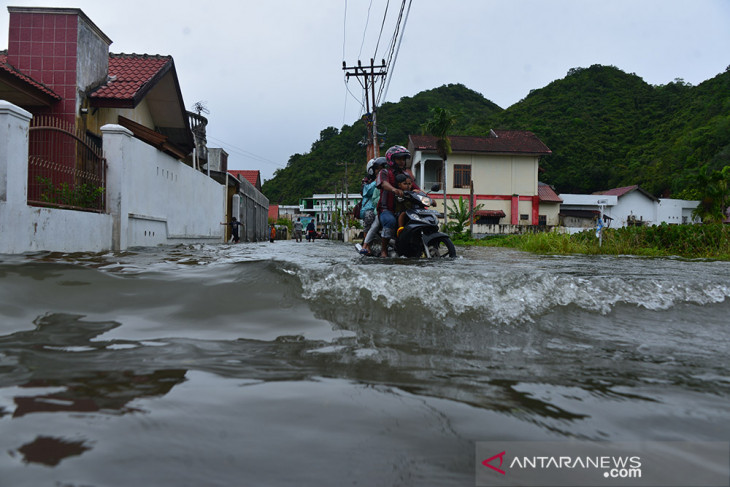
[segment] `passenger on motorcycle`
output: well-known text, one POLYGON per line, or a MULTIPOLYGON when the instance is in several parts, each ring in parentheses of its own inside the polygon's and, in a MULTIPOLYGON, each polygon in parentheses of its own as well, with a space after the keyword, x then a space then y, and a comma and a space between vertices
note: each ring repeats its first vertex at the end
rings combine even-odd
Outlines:
POLYGON ((385 157, 379 157, 376 159, 371 159, 366 166, 367 172, 366 178, 363 179, 362 194, 363 198, 360 213, 360 217, 363 221, 364 225, 364 241, 360 253, 366 255, 370 255, 370 246, 371 240, 367 239, 372 225, 379 225, 376 221, 376 217, 375 210, 379 200, 380 192, 376 186, 376 181, 377 175, 386 162, 385 157))
MULTIPOLYGON (((376 182, 376 186, 381 190, 380 200, 378 206, 378 212, 380 223, 382 227, 381 239, 381 257, 388 257, 388 243, 391 238, 395 238, 396 234, 397 221, 395 215, 396 197, 403 197, 404 192, 396 187, 396 177, 400 174, 404 174, 415 180, 409 168, 411 156, 409 152, 405 147, 396 145, 388 149, 386 153, 386 158, 387 164, 386 168, 379 173, 376 182)), ((420 190, 420 188, 413 182, 413 190, 420 190)))
MULTIPOLYGON (((400 197, 396 197, 395 212, 397 218, 398 226, 397 236, 399 236, 406 223, 406 211, 414 206, 412 201, 406 198, 400 197)), ((412 191, 413 187, 413 181, 407 174, 400 174, 396 176, 396 185, 401 191, 406 192, 412 191)))

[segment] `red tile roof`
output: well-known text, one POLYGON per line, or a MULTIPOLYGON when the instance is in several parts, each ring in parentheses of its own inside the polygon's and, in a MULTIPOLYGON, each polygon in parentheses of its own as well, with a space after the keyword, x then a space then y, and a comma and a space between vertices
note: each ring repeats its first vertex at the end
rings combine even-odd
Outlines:
POLYGON ((229 170, 228 172, 236 177, 245 179, 258 189, 260 189, 260 171, 256 170, 229 170))
MULTIPOLYGON (((523 131, 492 130, 488 136, 477 137, 461 136, 449 136, 452 152, 493 153, 499 153, 506 154, 511 153, 535 155, 548 155, 552 154, 551 150, 536 136, 532 132, 523 131)), ((438 138, 428 135, 409 135, 409 150, 420 150, 435 151, 438 138)))
POLYGON ((625 195, 634 191, 638 191, 645 196, 651 200, 658 201, 658 199, 638 186, 637 184, 630 186, 615 188, 603 191, 594 192, 593 194, 600 195, 614 195, 620 198, 625 195))
POLYGON ((133 108, 155 84, 160 78, 172 68, 173 61, 171 56, 150 55, 144 54, 109 54, 109 75, 107 83, 103 85, 90 94, 90 98, 94 101, 107 101, 119 106, 119 102, 133 108))
POLYGON ((31 86, 45 95, 57 100, 62 100, 61 96, 57 94, 52 90, 41 83, 34 80, 32 78, 21 72, 7 62, 7 52, 0 52, 0 70, 31 86))
POLYGON ((544 202, 551 202, 562 203, 563 200, 560 198, 550 186, 542 182, 538 182, 538 191, 539 201, 544 202))
POLYGON ((615 188, 607 190, 595 192, 594 194, 607 195, 614 195, 619 197, 624 195, 639 188, 638 184, 625 187, 615 188))

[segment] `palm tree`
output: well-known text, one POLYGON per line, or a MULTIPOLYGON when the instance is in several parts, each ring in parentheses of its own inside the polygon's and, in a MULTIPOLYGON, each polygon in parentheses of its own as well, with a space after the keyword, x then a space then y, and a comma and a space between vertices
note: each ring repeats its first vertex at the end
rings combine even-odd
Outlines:
POLYGON ((451 144, 448 136, 455 123, 456 119, 447 109, 437 107, 431 109, 432 118, 425 123, 423 127, 424 134, 435 136, 438 139, 436 145, 438 155, 443 161, 443 177, 444 221, 444 225, 447 225, 447 211, 446 198, 447 190, 446 186, 447 166, 447 158, 451 151, 451 144))

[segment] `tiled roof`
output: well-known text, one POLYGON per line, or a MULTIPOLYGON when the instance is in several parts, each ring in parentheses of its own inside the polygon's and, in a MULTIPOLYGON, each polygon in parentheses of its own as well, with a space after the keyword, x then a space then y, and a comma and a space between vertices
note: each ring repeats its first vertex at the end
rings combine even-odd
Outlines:
POLYGON ((563 200, 560 198, 550 186, 542 182, 538 182, 538 191, 539 201, 546 202, 551 202, 562 203, 563 200))
POLYGON ((600 191, 592 194, 610 195, 614 195, 619 197, 624 195, 639 188, 639 185, 633 185, 631 186, 624 187, 609 189, 610 190, 600 191))
MULTIPOLYGON (((449 136, 452 152, 493 153, 512 153, 536 155, 548 155, 552 154, 551 150, 536 136, 532 132, 523 131, 492 130, 489 136, 478 137, 460 136, 449 136)), ((409 147, 415 150, 423 150, 436 151, 437 137, 426 135, 409 135, 410 142, 409 147)))
POLYGON ((641 188, 637 185, 615 188, 603 191, 595 192, 592 194, 601 195, 614 195, 620 198, 621 197, 633 191, 638 191, 644 195, 651 200, 658 201, 658 199, 652 195, 641 188))
POLYGON ((241 177, 245 179, 253 185, 253 186, 258 188, 260 179, 260 171, 256 170, 229 170, 228 172, 237 178, 241 177))
POLYGON ((109 74, 107 83, 103 85, 90 94, 91 100, 101 100, 120 101, 129 103, 133 106, 141 100, 144 95, 172 66, 172 56, 167 56, 140 54, 109 54, 109 74))
POLYGON ((26 75, 16 69, 7 62, 7 52, 3 50, 0 54, 0 70, 13 76, 19 80, 26 83, 46 95, 57 100, 61 100, 62 97, 49 88, 26 75))

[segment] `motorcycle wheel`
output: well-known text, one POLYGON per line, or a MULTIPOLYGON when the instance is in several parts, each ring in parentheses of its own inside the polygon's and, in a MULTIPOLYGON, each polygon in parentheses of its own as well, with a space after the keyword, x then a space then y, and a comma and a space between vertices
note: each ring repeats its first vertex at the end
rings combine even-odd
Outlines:
MULTIPOLYGON (((456 257, 456 253, 455 246, 448 237, 441 237, 433 240, 428 244, 428 249, 431 259, 452 258, 456 257)), ((426 257, 426 253, 423 251, 423 257, 426 257)))

